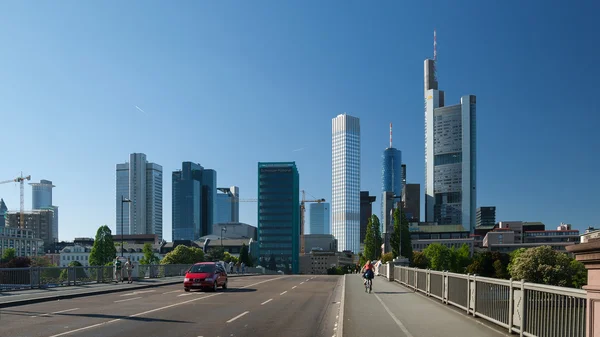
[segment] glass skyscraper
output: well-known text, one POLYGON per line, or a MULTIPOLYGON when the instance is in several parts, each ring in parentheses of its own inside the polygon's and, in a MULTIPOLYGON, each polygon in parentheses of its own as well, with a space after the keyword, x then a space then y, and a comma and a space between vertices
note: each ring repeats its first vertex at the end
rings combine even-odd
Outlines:
MULTIPOLYGON (((402 194, 402 162, 401 151, 393 147, 390 147, 385 149, 382 155, 382 200, 386 200, 386 192, 392 192, 394 196, 398 196, 398 202, 402 194)), ((385 213, 384 202, 381 203, 380 229, 381 233, 387 233, 390 224, 384 223, 385 213)))
POLYGON ((32 209, 35 210, 49 209, 53 210, 52 232, 51 234, 53 242, 58 242, 58 206, 54 206, 52 196, 52 189, 56 186, 52 184, 52 181, 46 180, 40 180, 40 183, 29 183, 32 187, 32 209))
POLYGON ((444 92, 438 89, 438 84, 435 74, 435 61, 429 59, 424 62, 425 98, 425 140, 426 188, 425 213, 427 222, 436 222, 440 225, 462 225, 466 229, 473 232, 476 222, 476 98, 472 95, 462 96, 460 104, 445 107, 444 100, 444 92))
POLYGON ((217 188, 216 202, 217 210, 215 217, 215 223, 239 222, 239 187, 234 186, 227 188, 217 188))
POLYGON ((330 228, 330 207, 329 203, 310 203, 309 209, 310 223, 309 221, 310 234, 329 234, 330 228))
POLYGON ((332 223, 332 233, 338 242, 338 249, 342 251, 346 250, 358 253, 360 249, 360 127, 359 118, 344 114, 332 119, 332 223))
POLYGON ((162 241, 162 227, 163 223, 162 204, 162 166, 154 163, 147 162, 145 153, 134 153, 130 155, 130 161, 126 163, 116 165, 116 233, 121 235, 121 226, 123 226, 123 234, 156 234, 162 241), (122 197, 131 200, 131 202, 121 204, 122 197), (121 206, 123 206, 123 217, 121 220, 121 206))
POLYGON ((299 174, 295 162, 258 162, 258 233, 260 264, 268 269, 282 271, 295 274, 299 272, 300 236, 300 208, 299 185, 299 174))
POLYGON ((212 233, 212 226, 214 222, 216 197, 216 171, 209 169, 205 169, 199 164, 188 162, 183 162, 181 170, 172 172, 172 236, 173 240, 197 240, 201 237, 212 233))

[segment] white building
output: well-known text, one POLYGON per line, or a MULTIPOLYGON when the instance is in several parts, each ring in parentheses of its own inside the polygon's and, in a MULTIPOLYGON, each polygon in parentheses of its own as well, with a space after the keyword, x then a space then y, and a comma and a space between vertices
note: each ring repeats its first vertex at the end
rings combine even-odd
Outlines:
MULTIPOLYGON (((89 257, 91 252, 92 246, 75 244, 64 248, 60 251, 60 266, 63 267, 68 266, 69 262, 77 261, 84 266, 89 266, 89 257)), ((131 258, 131 261, 137 264, 144 258, 143 248, 143 244, 134 244, 124 243, 125 250, 123 253, 123 258, 131 258)), ((160 259, 164 257, 160 252, 160 244, 152 244, 154 255, 160 259)), ((121 257, 120 246, 117 249, 117 255, 121 257)))
POLYGON ((162 240, 163 221, 162 206, 162 166, 154 163, 147 162, 145 154, 139 153, 134 153, 130 155, 130 162, 116 165, 116 233, 121 235, 121 221, 124 234, 155 234, 159 236, 159 240, 162 240), (131 203, 122 203, 122 198, 131 200, 131 203), (123 207, 123 218, 121 219, 121 207, 123 207))
POLYGON ((435 61, 428 59, 425 62, 425 164, 426 198, 425 202, 427 222, 436 222, 440 225, 462 225, 472 233, 476 224, 476 97, 472 95, 462 96, 460 104, 445 107, 444 96, 444 91, 438 90, 438 83, 435 74, 435 61))
POLYGON ((338 247, 340 251, 348 250, 357 254, 360 249, 360 136, 360 127, 359 118, 344 114, 340 114, 332 120, 332 207, 331 232, 338 241, 338 247))

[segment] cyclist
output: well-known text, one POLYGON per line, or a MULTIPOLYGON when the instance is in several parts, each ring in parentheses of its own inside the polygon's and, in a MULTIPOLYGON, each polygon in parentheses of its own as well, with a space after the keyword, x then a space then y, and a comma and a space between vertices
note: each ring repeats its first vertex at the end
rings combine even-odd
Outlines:
POLYGON ((369 259, 363 267, 361 271, 363 279, 363 284, 366 284, 367 280, 370 279, 372 280, 374 277, 374 267, 369 259))

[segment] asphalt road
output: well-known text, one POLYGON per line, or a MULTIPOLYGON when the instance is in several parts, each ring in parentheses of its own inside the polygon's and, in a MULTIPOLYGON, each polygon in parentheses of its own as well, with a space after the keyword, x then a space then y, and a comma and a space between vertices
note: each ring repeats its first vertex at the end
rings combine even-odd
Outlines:
POLYGON ((206 292, 193 291, 185 294, 182 285, 168 286, 33 304, 13 307, 0 310, 0 337, 48 337, 71 336, 75 337, 148 336, 190 337, 227 336, 331 336, 335 334, 339 314, 342 282, 343 278, 336 276, 255 276, 255 277, 230 278, 228 291, 206 292))

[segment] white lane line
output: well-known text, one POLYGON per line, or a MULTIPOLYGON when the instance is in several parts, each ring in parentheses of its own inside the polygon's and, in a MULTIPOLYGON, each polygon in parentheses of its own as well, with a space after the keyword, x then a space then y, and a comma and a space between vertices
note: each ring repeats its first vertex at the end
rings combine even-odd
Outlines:
POLYGON ((299 284, 301 285, 305 283, 305 282, 304 281, 299 284))
POLYGON ((57 314, 69 312, 81 309, 79 308, 75 308, 71 309, 68 309, 60 311, 53 312, 51 313, 47 313, 39 316, 47 316, 57 314))
POLYGON ((189 296, 193 294, 190 293, 186 293, 182 294, 176 296, 178 297, 189 296))
POLYGON ((181 290, 175 290, 171 291, 163 293, 164 294, 169 294, 177 292, 181 292, 181 290))
POLYGON ((121 295, 120 295, 121 297, 126 296, 130 296, 146 293, 154 292, 157 290, 147 290, 145 291, 136 291, 134 292, 121 295))
POLYGON ((406 336, 407 337, 414 337, 406 328, 402 322, 395 316, 387 306, 375 292, 375 296, 387 312, 392 318, 396 323, 401 330, 403 331, 406 336))
POLYGON ((283 291, 285 292, 280 293, 280 295, 283 295, 287 293, 287 291, 283 291))
POLYGON ((143 298, 141 297, 134 297, 136 298, 131 298, 120 300, 114 301, 114 303, 116 303, 128 301, 139 299, 143 298))
POLYGON ((307 282, 311 279, 307 279, 306 282, 307 282))
MULTIPOLYGON (((207 298, 211 297, 226 294, 224 293, 217 293, 197 298, 157 308, 136 314, 100 323, 95 324, 88 326, 72 330, 50 336, 48 337, 58 337, 72 334, 78 332, 88 330, 93 328, 98 327, 112 323, 118 322, 123 320, 137 317, 178 306, 190 303, 207 298)), ((253 284, 251 284, 240 288, 246 288, 260 284, 280 279, 285 276, 264 280, 253 284)))
POLYGON ((274 299, 270 299, 262 303, 260 304, 263 305, 264 305, 268 303, 274 299))
POLYGON ((226 323, 230 323, 240 318, 249 313, 249 311, 246 311, 241 314, 235 317, 234 317, 226 322, 226 323))
POLYGON ((343 276, 342 287, 342 293, 340 302, 339 313, 339 329, 335 330, 337 331, 337 337, 343 337, 344 314, 345 296, 346 276, 346 275, 343 276))
POLYGON ((293 286, 292 289, 294 289, 298 286, 293 286))

